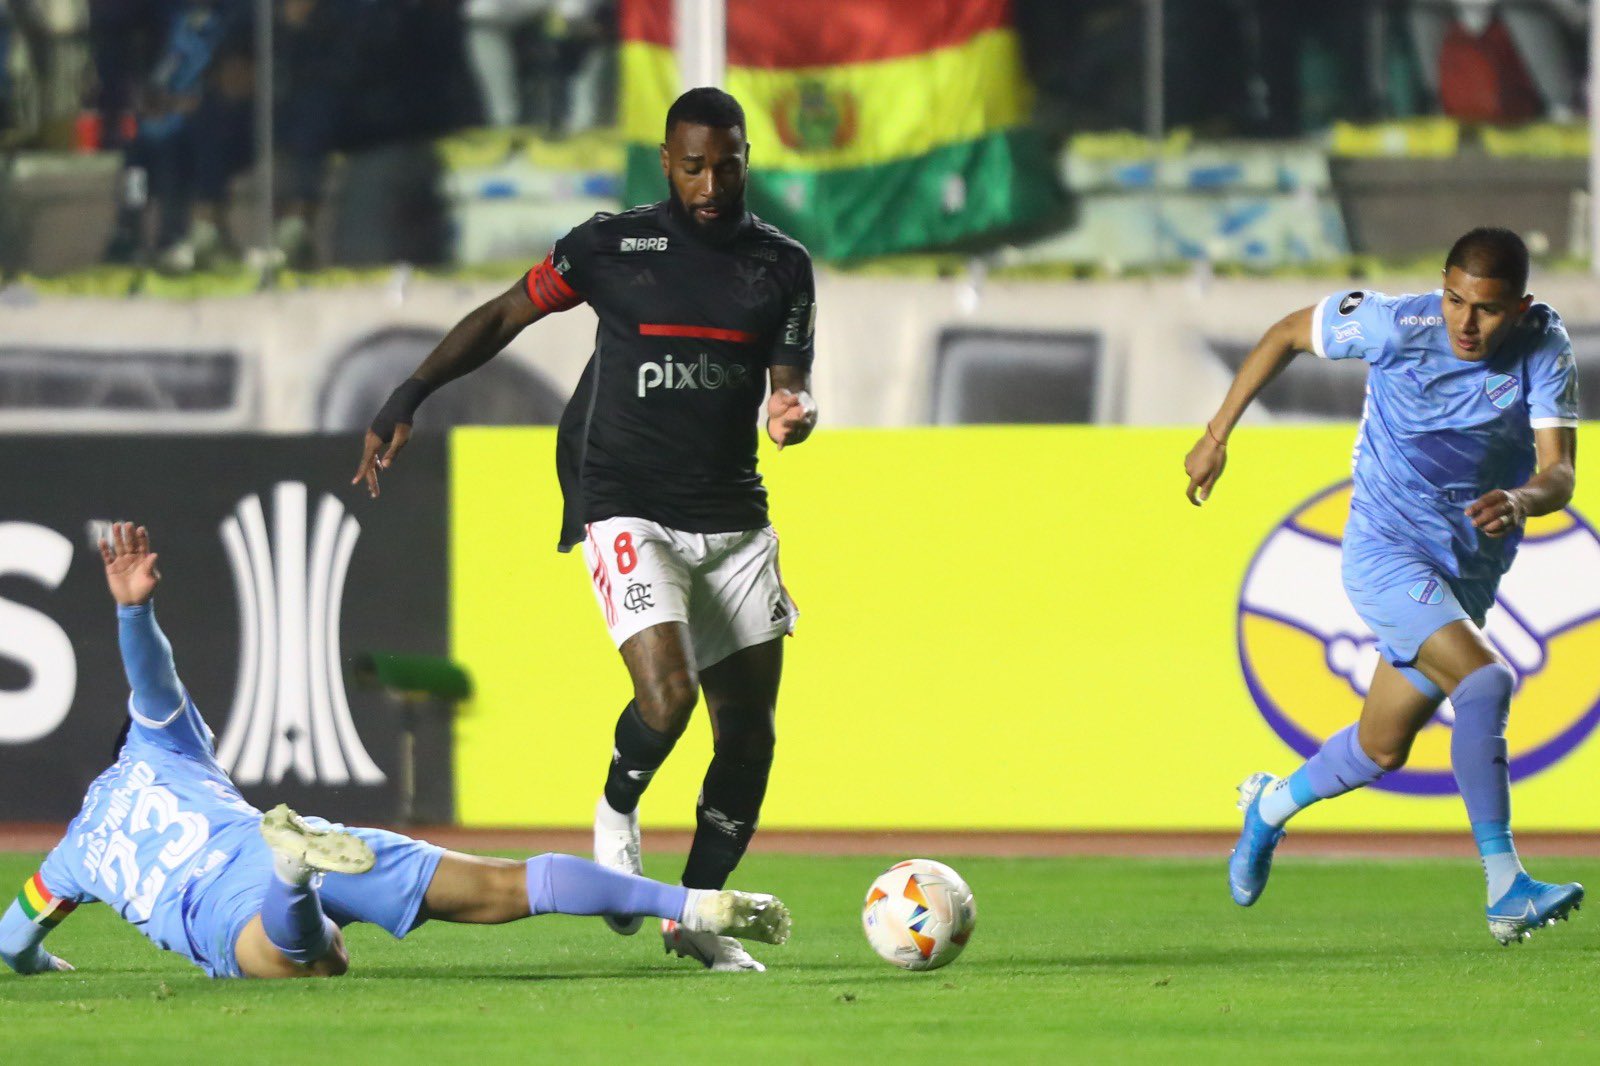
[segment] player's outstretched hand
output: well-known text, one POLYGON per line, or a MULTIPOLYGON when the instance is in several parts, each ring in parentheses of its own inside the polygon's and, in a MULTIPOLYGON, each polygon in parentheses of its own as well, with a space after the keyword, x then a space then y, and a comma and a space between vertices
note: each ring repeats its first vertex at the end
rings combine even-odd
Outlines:
POLYGON ((1466 507, 1465 513, 1473 522, 1474 526, 1486 536, 1498 539, 1525 523, 1527 517, 1526 508, 1519 494, 1514 491, 1496 489, 1482 496, 1466 507))
POLYGON ((1185 458, 1185 471, 1189 478, 1186 496, 1193 505, 1199 506, 1205 502, 1215 484, 1222 474, 1226 464, 1226 445, 1213 437, 1208 427, 1185 458))
POLYGON ((796 393, 784 387, 773 391, 767 403, 767 432, 780 450, 787 445, 801 443, 811 432, 811 422, 816 410, 816 404, 806 392, 796 393))
POLYGON ((137 606, 147 602, 161 579, 156 566, 158 555, 151 551, 148 530, 142 526, 135 527, 131 522, 112 523, 108 536, 100 538, 98 545, 105 567, 106 577, 111 594, 120 606, 137 606))
POLYGON ((396 423, 391 438, 387 443, 370 429, 365 433, 363 453, 360 464, 352 482, 353 486, 365 479, 370 497, 377 498, 380 493, 378 477, 379 469, 388 469, 399 452, 409 439, 411 427, 404 423, 396 423))

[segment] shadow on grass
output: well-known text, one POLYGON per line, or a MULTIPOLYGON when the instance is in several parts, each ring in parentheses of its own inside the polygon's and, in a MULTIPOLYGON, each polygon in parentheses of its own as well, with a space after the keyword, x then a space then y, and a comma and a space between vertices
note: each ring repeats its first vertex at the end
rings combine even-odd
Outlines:
POLYGON ((399 967, 392 969, 361 970, 354 967, 349 976, 357 982, 379 980, 392 981, 433 980, 469 982, 546 982, 612 980, 655 980, 693 978, 701 971, 687 970, 632 970, 626 969, 542 972, 536 971, 476 971, 439 967, 399 967))

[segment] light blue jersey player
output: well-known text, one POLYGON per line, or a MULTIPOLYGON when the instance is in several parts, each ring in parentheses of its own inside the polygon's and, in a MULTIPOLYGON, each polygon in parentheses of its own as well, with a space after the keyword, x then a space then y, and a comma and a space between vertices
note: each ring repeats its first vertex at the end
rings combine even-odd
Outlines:
POLYGON ((1191 503, 1203 503, 1225 467, 1228 435, 1254 397, 1300 350, 1335 359, 1360 358, 1369 364, 1366 404, 1356 447, 1353 497, 1343 542, 1343 579, 1353 607, 1377 636, 1380 659, 1359 722, 1335 734, 1287 779, 1257 772, 1239 787, 1245 826, 1230 861, 1230 889, 1236 902, 1249 907, 1263 891, 1284 823, 1307 805, 1363 787, 1405 764, 1413 742, 1448 693, 1454 709, 1451 762, 1485 869, 1490 933, 1506 944, 1575 911, 1584 896, 1582 885, 1537 882, 1522 869, 1511 839, 1506 728, 1515 677, 1481 633, 1501 576, 1513 562, 1526 518, 1558 511, 1569 503, 1574 488, 1577 382, 1571 343, 1555 310, 1527 295, 1528 252, 1516 233, 1480 227, 1459 238, 1447 257, 1442 290, 1399 297, 1361 290, 1333 295, 1273 325, 1241 367, 1226 398, 1185 461, 1191 503))
POLYGON ((547 854, 523 862, 458 854, 399 834, 302 819, 283 805, 264 815, 245 801, 214 757, 213 735, 179 681, 169 645, 156 623, 150 598, 160 578, 145 529, 119 523, 101 547, 118 618, 120 648, 130 685, 129 722, 115 762, 93 782, 66 833, 0 920, 0 956, 16 973, 29 974, 72 969, 43 948, 44 937, 80 903, 104 902, 159 947, 184 955, 213 977, 334 976, 349 968, 341 926, 368 921, 401 938, 428 919, 473 923, 502 923, 544 913, 660 916, 709 933, 780 943, 788 937, 789 915, 772 896, 686 889, 611 870, 572 856, 547 854))

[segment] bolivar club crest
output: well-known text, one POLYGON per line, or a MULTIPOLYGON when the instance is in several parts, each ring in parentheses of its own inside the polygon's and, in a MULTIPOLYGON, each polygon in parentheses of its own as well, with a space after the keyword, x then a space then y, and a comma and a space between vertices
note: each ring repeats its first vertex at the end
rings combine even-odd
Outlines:
MULTIPOLYGON (((1246 573, 1239 598, 1237 636, 1241 668, 1255 707, 1276 735, 1302 757, 1310 757, 1327 737, 1357 719, 1379 659, 1375 637, 1351 607, 1341 580, 1341 543, 1352 494, 1347 480, 1302 503, 1265 537, 1246 573)), ((1592 665, 1600 659, 1600 535, 1577 511, 1570 509, 1530 520, 1514 565, 1503 579, 1485 625, 1485 635, 1518 677, 1507 734, 1513 782, 1552 767, 1580 747, 1600 721, 1600 674, 1592 665)), ((1380 779, 1373 787, 1410 795, 1456 795, 1449 752, 1453 711, 1447 698, 1417 739, 1407 766, 1380 779)), ((1430 590, 1417 588, 1415 597, 1430 596, 1430 590)))
POLYGON ((855 140, 858 126, 858 108, 855 95, 848 90, 831 88, 820 79, 804 79, 795 87, 781 94, 774 105, 774 120, 779 139, 784 146, 794 151, 818 151, 842 148, 855 140))

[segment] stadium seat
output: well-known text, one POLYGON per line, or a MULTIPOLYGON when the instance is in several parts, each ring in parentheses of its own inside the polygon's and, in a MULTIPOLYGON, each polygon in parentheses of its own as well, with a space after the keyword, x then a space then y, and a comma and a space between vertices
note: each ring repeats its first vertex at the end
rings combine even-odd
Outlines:
POLYGON ((930 421, 939 425, 1092 423, 1106 416, 1101 399, 1104 337, 1093 331, 1033 331, 958 327, 941 332, 934 364, 930 421))
MULTIPOLYGON (((1294 419, 1344 421, 1360 419, 1364 404, 1366 383, 1365 364, 1359 360, 1332 361, 1305 356, 1296 361, 1293 373, 1282 374, 1261 392, 1256 404, 1273 416, 1294 419)), ((1228 369, 1230 375, 1238 370, 1250 350, 1251 345, 1209 338, 1204 342, 1228 369)))
MULTIPOLYGON (((442 331, 411 327, 380 329, 355 342, 337 358, 320 392, 316 427, 322 432, 349 432, 364 428, 395 386, 406 378, 443 336, 442 331)), ((417 427, 424 430, 440 430, 459 425, 554 425, 558 421, 566 396, 540 373, 519 363, 507 354, 439 393, 419 413, 417 427)))

